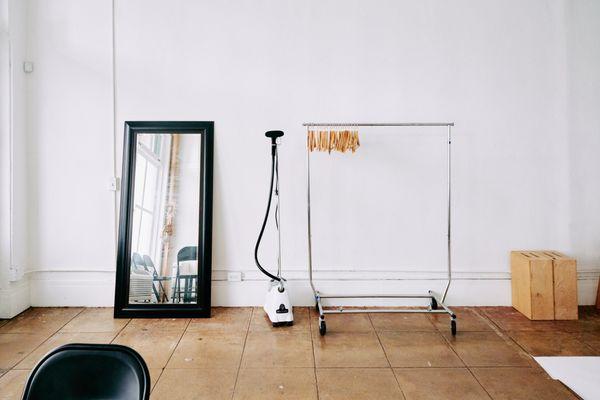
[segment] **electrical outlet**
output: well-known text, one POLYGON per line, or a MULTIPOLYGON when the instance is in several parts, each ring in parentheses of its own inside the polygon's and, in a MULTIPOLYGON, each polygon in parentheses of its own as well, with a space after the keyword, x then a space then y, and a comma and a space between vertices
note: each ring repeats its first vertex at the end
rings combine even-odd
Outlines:
POLYGON ((32 73, 34 68, 33 62, 28 61, 24 61, 26 62, 23 62, 23 71, 26 73, 32 73))
POLYGON ((115 191, 115 192, 120 190, 120 178, 116 177, 112 177, 109 184, 109 190, 111 191, 115 191))
POLYGON ((242 272, 228 272, 227 277, 227 281, 232 282, 238 282, 242 281, 242 272))

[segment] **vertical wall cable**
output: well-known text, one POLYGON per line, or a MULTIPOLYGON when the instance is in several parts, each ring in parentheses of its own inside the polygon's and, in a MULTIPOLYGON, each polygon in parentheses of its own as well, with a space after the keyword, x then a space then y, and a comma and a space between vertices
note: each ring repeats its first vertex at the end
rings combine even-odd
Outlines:
MULTIPOLYGON (((8 138, 9 160, 9 213, 8 217, 9 225, 9 272, 14 268, 14 194, 15 190, 14 185, 14 119, 13 115, 14 109, 14 81, 13 77, 14 63, 12 51, 12 43, 11 14, 8 9, 10 6, 7 1, 7 31, 8 69, 9 90, 8 101, 8 138)), ((9 276, 9 281, 12 279, 9 276)))
MULTIPOLYGON (((112 0, 111 4, 112 10, 112 78, 113 110, 113 133, 112 141, 113 177, 117 177, 117 119, 116 112, 117 114, 116 78, 116 15, 115 0, 112 0)), ((118 203, 119 185, 117 184, 114 193, 113 205, 114 221, 114 260, 116 261, 117 254, 118 238, 118 203)))

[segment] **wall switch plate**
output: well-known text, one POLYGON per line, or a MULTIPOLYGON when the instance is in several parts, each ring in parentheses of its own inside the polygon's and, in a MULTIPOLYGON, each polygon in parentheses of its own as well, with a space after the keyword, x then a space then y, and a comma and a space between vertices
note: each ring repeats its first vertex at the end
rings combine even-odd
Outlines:
POLYGON ((109 184, 109 190, 111 191, 115 191, 115 192, 120 190, 120 178, 116 177, 112 177, 109 184))
POLYGON ((24 61, 26 62, 23 62, 23 71, 26 73, 32 73, 34 69, 34 65, 33 62, 28 61, 24 61))
POLYGON ((242 281, 242 272, 228 272, 227 277, 227 281, 232 282, 238 282, 242 281))

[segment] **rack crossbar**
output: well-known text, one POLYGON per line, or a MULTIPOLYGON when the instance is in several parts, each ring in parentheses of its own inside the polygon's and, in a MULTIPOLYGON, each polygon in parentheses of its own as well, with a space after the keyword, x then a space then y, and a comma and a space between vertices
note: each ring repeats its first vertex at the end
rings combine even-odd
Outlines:
POLYGON ((421 123, 417 122, 401 123, 359 123, 355 122, 343 123, 323 123, 307 122, 302 124, 303 126, 308 127, 347 127, 351 126, 366 127, 441 127, 454 126, 454 122, 441 122, 421 123))

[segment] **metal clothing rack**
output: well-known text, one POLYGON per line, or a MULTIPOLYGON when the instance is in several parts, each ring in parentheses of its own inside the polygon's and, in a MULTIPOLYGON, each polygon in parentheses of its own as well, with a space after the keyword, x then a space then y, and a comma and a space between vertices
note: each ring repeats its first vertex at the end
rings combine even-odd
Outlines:
POLYGON ((307 134, 311 127, 447 127, 447 279, 447 283, 441 299, 430 289, 427 294, 419 295, 396 294, 392 295, 322 295, 315 287, 313 280, 312 247, 311 220, 311 190, 310 167, 310 150, 307 145, 307 200, 308 230, 308 259, 309 279, 316 303, 316 309, 319 314, 319 330, 321 335, 325 335, 326 331, 325 314, 348 313, 414 313, 449 314, 452 335, 455 335, 457 330, 456 315, 444 303, 452 281, 451 252, 451 129, 454 125, 453 121, 439 123, 302 123, 307 129, 307 134), (342 305, 334 309, 323 309, 322 299, 360 299, 363 298, 402 298, 429 299, 430 303, 427 308, 411 309, 370 309, 366 308, 356 309, 344 309, 342 305))

